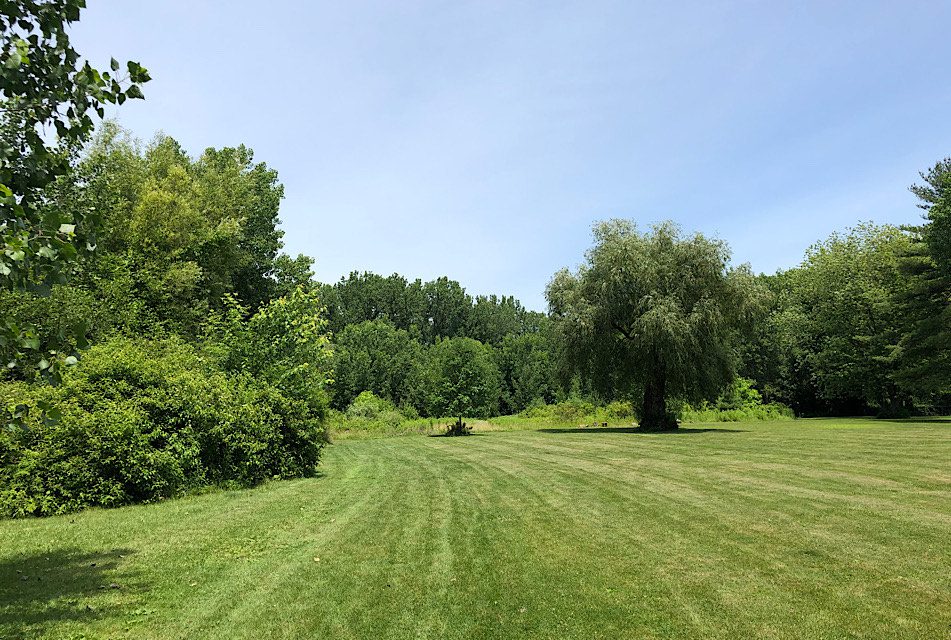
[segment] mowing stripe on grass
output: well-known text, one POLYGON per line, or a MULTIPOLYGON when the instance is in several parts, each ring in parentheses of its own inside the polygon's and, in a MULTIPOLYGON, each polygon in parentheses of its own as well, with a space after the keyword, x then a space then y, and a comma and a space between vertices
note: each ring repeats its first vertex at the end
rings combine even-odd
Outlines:
POLYGON ((601 429, 495 432, 454 439, 417 436, 344 442, 328 448, 320 478, 272 483, 249 491, 212 493, 154 505, 92 511, 45 520, 0 521, 0 637, 99 638, 678 638, 940 638, 951 631, 951 423, 816 420, 770 424, 708 425, 673 434, 624 433, 601 429))

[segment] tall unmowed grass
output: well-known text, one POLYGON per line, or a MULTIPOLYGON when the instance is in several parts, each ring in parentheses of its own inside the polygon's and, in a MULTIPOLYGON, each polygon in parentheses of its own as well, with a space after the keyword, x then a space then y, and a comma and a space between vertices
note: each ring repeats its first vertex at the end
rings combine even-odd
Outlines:
MULTIPOLYGON (((474 431, 517 430, 547 428, 610 426, 633 426, 637 425, 636 410, 632 402, 620 401, 602 404, 579 398, 570 398, 562 402, 547 404, 539 401, 518 414, 492 417, 484 420, 473 421, 474 431)), ((412 409, 401 409, 369 392, 363 392, 345 412, 331 411, 329 418, 331 436, 342 439, 382 437, 400 435, 443 433, 454 418, 421 417, 412 409)), ((760 404, 757 397, 743 406, 729 406, 706 404, 696 408, 684 403, 677 414, 682 423, 731 422, 789 420, 796 419, 792 409, 782 404, 760 404)))

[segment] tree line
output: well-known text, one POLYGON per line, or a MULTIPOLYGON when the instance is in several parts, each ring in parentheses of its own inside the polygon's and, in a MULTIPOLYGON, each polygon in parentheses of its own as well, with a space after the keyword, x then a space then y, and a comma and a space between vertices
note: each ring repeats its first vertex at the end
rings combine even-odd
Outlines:
POLYGON ((559 392, 554 374, 555 358, 549 336, 550 322, 545 314, 527 310, 513 296, 470 296, 458 282, 443 276, 425 283, 395 274, 388 276, 355 272, 333 284, 318 285, 319 297, 325 305, 334 343, 332 405, 339 410, 345 410, 361 392, 369 391, 403 409, 422 416, 453 416, 454 394, 442 390, 459 384, 451 375, 457 369, 484 391, 472 393, 465 414, 481 417, 519 412, 534 402, 553 402, 559 392))
POLYGON ((741 341, 741 374, 754 379, 766 398, 790 404, 801 415, 858 414, 892 416, 946 412, 951 405, 951 260, 951 158, 945 158, 921 173, 921 181, 910 188, 924 214, 921 224, 901 227, 863 223, 811 246, 800 266, 759 279, 764 296, 752 331, 741 341))
POLYGON ((513 297, 469 296, 460 284, 445 277, 426 283, 359 272, 319 288, 335 338, 333 406, 343 411, 363 390, 424 415, 438 415, 445 405, 430 402, 435 379, 427 373, 438 359, 437 342, 464 338, 477 342, 486 360, 484 385, 492 390, 470 414, 513 413, 576 396, 599 404, 631 399, 642 420, 651 413, 656 425, 675 426, 679 408, 717 401, 738 376, 750 383, 765 403, 788 405, 800 416, 841 415, 905 416, 945 411, 951 403, 951 251, 948 247, 951 236, 951 159, 943 159, 922 173, 920 182, 909 187, 924 215, 921 224, 901 227, 863 222, 812 245, 798 266, 767 275, 732 265, 729 247, 721 240, 686 234, 669 222, 641 231, 632 221, 618 220, 595 224, 593 246, 578 272, 559 271, 548 285, 549 314, 526 311, 513 297))

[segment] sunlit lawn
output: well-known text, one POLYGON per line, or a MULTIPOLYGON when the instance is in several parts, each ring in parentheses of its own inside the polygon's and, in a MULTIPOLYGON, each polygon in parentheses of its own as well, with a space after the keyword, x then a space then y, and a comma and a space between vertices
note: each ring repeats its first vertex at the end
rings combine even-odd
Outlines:
POLYGON ((646 434, 608 429, 490 432, 457 439, 417 436, 340 442, 327 450, 321 478, 268 484, 255 490, 215 493, 152 505, 39 520, 0 521, 0 637, 139 638, 944 638, 951 636, 951 422, 801 421, 768 424, 694 425, 675 434, 646 434))

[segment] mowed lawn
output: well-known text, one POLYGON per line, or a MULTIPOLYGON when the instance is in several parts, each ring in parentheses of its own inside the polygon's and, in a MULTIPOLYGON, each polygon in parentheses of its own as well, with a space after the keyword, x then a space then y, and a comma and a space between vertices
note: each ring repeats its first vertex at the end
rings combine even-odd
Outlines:
POLYGON ((33 520, 0 522, 0 637, 115 638, 939 638, 951 637, 951 422, 801 420, 787 423, 690 426, 675 434, 647 434, 607 429, 495 432, 454 439, 417 436, 342 442, 327 449, 321 478, 273 483, 253 490, 213 493, 159 504, 33 520))

